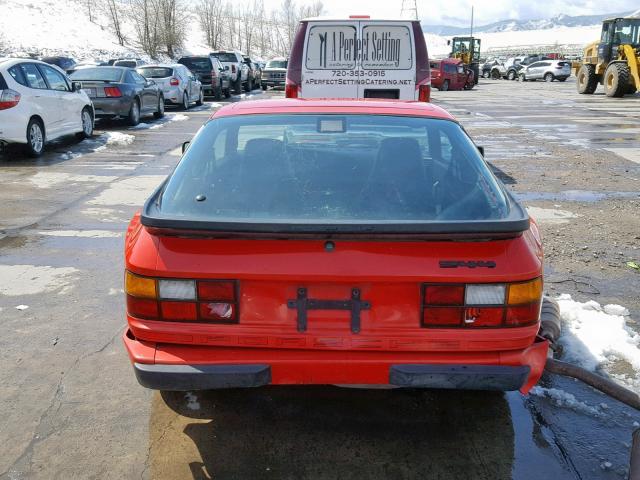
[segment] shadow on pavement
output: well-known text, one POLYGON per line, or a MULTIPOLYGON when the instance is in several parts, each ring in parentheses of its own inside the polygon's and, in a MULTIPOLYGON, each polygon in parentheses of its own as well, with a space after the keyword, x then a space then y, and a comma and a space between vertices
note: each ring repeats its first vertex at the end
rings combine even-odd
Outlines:
POLYGON ((193 395, 175 392, 163 392, 154 394, 150 424, 150 453, 148 463, 152 478, 237 479, 275 478, 280 479, 326 478, 331 479, 415 478, 452 479, 470 478, 498 480, 511 478, 514 453, 514 434, 509 406, 502 393, 484 392, 396 390, 357 390, 326 386, 308 387, 268 387, 257 389, 199 392, 193 395))

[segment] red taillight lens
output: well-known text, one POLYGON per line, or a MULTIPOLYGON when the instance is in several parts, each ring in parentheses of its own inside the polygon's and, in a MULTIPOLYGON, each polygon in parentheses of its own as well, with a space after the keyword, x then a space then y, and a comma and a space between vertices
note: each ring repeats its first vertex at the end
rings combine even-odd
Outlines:
POLYGON ((179 81, 178 79, 174 77, 175 78, 171 78, 169 83, 170 83, 171 86, 177 86, 179 85, 179 81))
POLYGON ((507 307, 506 324, 509 326, 523 326, 535 324, 538 321, 540 313, 540 302, 536 302, 528 305, 514 306, 507 307))
POLYGON ((213 78, 217 78, 218 74, 219 73, 215 70, 212 70, 211 73, 211 77, 213 78))
POLYGON ((429 85, 421 85, 420 84, 419 89, 418 101, 425 102, 429 102, 430 100, 431 86, 429 85))
POLYGON ((423 311, 423 322, 425 326, 442 326, 447 327, 456 326, 460 326, 462 322, 463 312, 464 309, 459 307, 425 307, 423 311))
POLYGON ((425 287, 425 303, 429 305, 464 305, 464 298, 465 290, 464 286, 434 285, 429 285, 425 287))
POLYGON ((237 308, 234 303, 218 302, 203 302, 199 304, 199 314, 201 319, 206 321, 227 322, 232 322, 236 321, 237 308))
POLYGON ((231 65, 231 72, 234 73, 236 72, 236 65, 231 65))
POLYGON ((117 87, 104 87, 104 92, 106 97, 114 97, 114 98, 123 96, 121 90, 117 87))
POLYGON ((198 281, 198 296, 199 300, 221 301, 219 300, 235 302, 236 298, 235 290, 236 288, 235 282, 227 281, 198 281))
POLYGON ((17 106, 21 98, 20 93, 11 89, 1 90, 0 99, 0 110, 5 110, 17 106))
POLYGON ((127 312, 132 316, 145 319, 156 319, 159 317, 158 304, 156 300, 154 299, 137 298, 127 294, 127 312))
POLYGON ((463 321, 466 326, 486 327, 491 326, 495 327, 503 325, 504 319, 504 307, 477 308, 466 308, 463 321))
POLYGON ((160 304, 162 319, 169 321, 197 321, 197 310, 195 302, 165 301, 161 301, 160 304))
POLYGON ((285 88, 285 97, 288 98, 298 98, 298 87, 296 84, 292 83, 286 83, 285 88))

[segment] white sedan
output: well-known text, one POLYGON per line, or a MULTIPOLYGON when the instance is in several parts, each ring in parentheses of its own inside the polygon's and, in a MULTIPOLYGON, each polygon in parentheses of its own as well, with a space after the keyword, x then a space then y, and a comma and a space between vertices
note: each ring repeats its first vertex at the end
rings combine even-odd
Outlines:
POLYGON ((41 156, 46 142, 67 135, 76 134, 80 140, 89 137, 93 134, 94 120, 93 102, 81 88, 81 84, 70 81, 63 71, 55 66, 31 59, 0 58, 0 144, 15 143, 24 144, 28 154, 32 156, 41 156))

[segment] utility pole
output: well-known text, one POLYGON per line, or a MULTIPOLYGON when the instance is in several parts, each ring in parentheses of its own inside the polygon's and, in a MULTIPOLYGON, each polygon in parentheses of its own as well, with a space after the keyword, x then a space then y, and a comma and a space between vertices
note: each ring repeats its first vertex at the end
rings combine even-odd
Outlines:
POLYGON ((415 20, 419 20, 417 5, 417 0, 402 0, 401 15, 400 13, 401 18, 410 18, 415 20))
POLYGON ((470 37, 473 37, 473 33, 474 15, 474 7, 472 4, 471 17, 470 35, 470 37))

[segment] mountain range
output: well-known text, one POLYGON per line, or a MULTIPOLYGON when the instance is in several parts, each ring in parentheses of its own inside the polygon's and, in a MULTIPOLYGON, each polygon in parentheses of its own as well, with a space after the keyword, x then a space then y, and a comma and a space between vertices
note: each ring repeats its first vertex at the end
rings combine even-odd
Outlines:
MULTIPOLYGON (((552 29, 559 27, 572 27, 591 26, 600 24, 606 18, 624 17, 631 14, 631 12, 600 15, 592 15, 570 16, 562 14, 546 19, 522 20, 503 20, 480 26, 474 26, 474 33, 491 33, 517 31, 540 30, 552 29)), ((422 28, 425 33, 430 33, 443 36, 464 35, 468 35, 470 30, 469 27, 461 27, 442 25, 431 25, 422 23, 422 28)))

